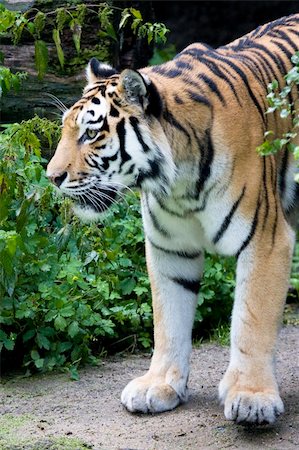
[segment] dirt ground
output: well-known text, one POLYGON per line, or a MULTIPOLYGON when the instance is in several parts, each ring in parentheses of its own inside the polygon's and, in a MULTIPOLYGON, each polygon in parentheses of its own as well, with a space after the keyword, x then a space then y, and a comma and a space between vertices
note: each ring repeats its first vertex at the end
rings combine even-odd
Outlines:
POLYGON ((131 378, 143 374, 149 365, 149 357, 143 356, 118 357, 105 360, 99 367, 87 368, 80 371, 80 380, 75 382, 69 380, 65 374, 53 374, 28 378, 15 377, 2 379, 0 387, 0 450, 81 450, 85 449, 102 450, 160 450, 239 449, 246 450, 257 449, 286 450, 299 448, 299 327, 287 326, 281 330, 277 355, 277 374, 286 411, 275 426, 262 426, 255 428, 245 428, 226 421, 217 399, 217 387, 228 361, 229 349, 215 344, 203 344, 198 348, 193 350, 189 385, 190 389, 190 399, 188 404, 181 406, 174 411, 156 415, 133 415, 124 410, 120 403, 120 394, 122 389, 131 378))

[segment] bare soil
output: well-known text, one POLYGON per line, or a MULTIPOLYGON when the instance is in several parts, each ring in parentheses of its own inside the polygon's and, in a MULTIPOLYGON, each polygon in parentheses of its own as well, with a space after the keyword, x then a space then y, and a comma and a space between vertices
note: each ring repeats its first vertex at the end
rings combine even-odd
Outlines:
POLYGON ((217 400, 217 387, 228 362, 229 349, 216 344, 203 344, 193 351, 191 365, 190 386, 190 398, 189 402, 173 411, 156 415, 134 415, 124 410, 119 400, 122 389, 129 380, 144 373, 148 368, 150 360, 149 356, 129 356, 106 359, 99 367, 86 368, 80 371, 80 380, 75 382, 69 380, 65 374, 40 375, 29 378, 12 377, 4 378, 0 386, 0 450, 81 450, 85 449, 102 450, 160 450, 239 449, 246 450, 257 449, 286 450, 299 448, 299 327, 287 326, 281 330, 277 354, 277 373, 282 396, 285 404, 285 414, 279 418, 276 425, 245 428, 225 420, 222 409, 217 400))

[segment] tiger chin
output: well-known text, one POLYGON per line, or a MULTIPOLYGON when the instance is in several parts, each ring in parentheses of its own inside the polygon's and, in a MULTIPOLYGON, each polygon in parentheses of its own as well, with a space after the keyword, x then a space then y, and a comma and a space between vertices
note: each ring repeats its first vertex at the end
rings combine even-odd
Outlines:
MULTIPOLYGON (((293 179, 297 169, 293 156, 285 149, 275 156, 260 157, 255 149, 263 142, 265 130, 270 129, 278 138, 292 128, 291 118, 283 120, 278 113, 266 114, 267 84, 276 78, 281 88, 285 83, 285 75, 291 67, 290 57, 299 47, 299 15, 292 15, 262 26, 228 45, 215 49, 203 44, 193 43, 167 63, 134 71, 127 69, 119 73, 109 66, 92 59, 87 68, 87 84, 81 98, 64 114, 62 136, 55 154, 47 167, 47 175, 63 194, 74 199, 76 213, 85 220, 97 220, 127 188, 140 190, 147 262, 153 300, 155 350, 147 374, 130 381, 121 394, 121 402, 131 412, 156 413, 170 410, 189 399, 187 386, 193 321, 202 277, 205 250, 237 258, 235 299, 232 313, 230 362, 219 387, 219 395, 227 419, 243 424, 273 423, 284 410, 275 376, 274 359, 276 342, 287 292, 299 207, 299 190, 293 179)), ((297 101, 298 93, 294 89, 289 95, 291 102, 297 101)))

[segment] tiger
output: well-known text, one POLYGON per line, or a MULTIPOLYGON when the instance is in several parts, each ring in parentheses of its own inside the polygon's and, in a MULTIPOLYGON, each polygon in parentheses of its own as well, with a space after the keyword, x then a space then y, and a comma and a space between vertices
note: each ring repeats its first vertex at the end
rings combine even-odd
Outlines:
MULTIPOLYGON (((278 112, 267 114, 267 87, 275 78, 281 90, 286 84, 285 76, 292 66, 291 57, 299 48, 299 13, 260 26, 244 36, 216 49, 201 43, 190 44, 169 62, 136 70, 127 68, 120 71, 92 57, 86 68, 87 84, 80 99, 64 113, 61 139, 47 169, 47 176, 62 194, 73 199, 75 213, 84 221, 97 221, 127 188, 140 191, 147 268, 151 286, 154 324, 154 347, 149 369, 145 374, 130 381, 121 393, 121 402, 129 412, 158 413, 171 410, 188 400, 189 363, 192 346, 192 330, 203 271, 204 252, 236 257, 236 288, 231 320, 230 345, 230 361, 219 386, 219 398, 226 418, 240 424, 273 424, 284 409, 275 374, 275 348, 287 292, 299 212, 299 190, 294 178, 298 170, 292 153, 284 148, 276 155, 260 156, 256 149, 264 140, 265 130, 271 130, 277 138, 292 128, 292 118, 282 119, 278 112)), ((298 98, 297 90, 293 88, 287 96, 294 106, 298 98)))

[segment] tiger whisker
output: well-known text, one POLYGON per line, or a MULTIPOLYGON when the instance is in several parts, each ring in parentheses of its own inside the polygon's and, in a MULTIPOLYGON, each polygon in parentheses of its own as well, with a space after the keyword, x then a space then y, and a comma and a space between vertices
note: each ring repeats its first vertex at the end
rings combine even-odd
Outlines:
POLYGON ((61 112, 65 113, 68 109, 64 103, 57 97, 54 95, 50 93, 45 93, 46 96, 50 97, 53 101, 53 103, 52 104, 56 106, 61 112))

